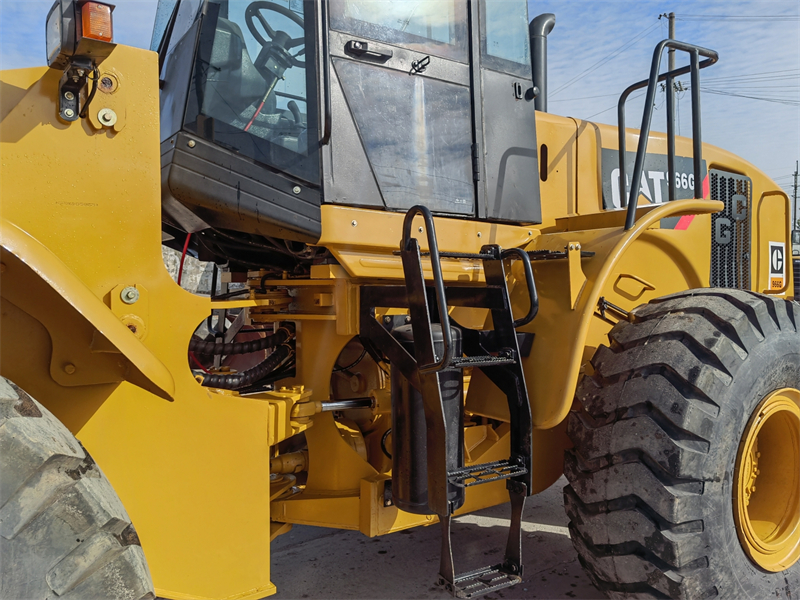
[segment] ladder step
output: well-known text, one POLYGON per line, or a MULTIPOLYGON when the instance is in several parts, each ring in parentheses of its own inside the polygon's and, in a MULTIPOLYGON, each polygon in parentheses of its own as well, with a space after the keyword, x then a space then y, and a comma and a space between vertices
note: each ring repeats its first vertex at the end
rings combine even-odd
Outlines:
MULTIPOLYGON (((450 590, 455 598, 471 598, 491 593, 517 584, 522 581, 521 577, 504 572, 502 563, 457 575, 454 582, 454 589, 450 590)), ((439 584, 450 587, 444 579, 440 578, 439 584)))
POLYGON ((448 473, 448 480, 450 484, 460 487, 468 487, 505 479, 528 473, 526 468, 509 459, 469 466, 448 473))
POLYGON ((485 366, 497 366, 507 364, 514 364, 517 362, 513 351, 501 351, 498 356, 489 355, 479 356, 458 357, 452 360, 451 366, 455 368, 484 367, 485 366))

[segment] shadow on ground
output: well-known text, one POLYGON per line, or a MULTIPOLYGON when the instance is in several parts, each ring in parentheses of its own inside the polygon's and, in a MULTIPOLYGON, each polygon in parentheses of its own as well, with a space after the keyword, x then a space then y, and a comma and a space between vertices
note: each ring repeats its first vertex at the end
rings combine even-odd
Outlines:
MULTIPOLYGON (((438 524, 370 539, 357 532, 298 526, 272 543, 272 581, 278 588, 276 599, 304 598, 313 599, 371 599, 412 598, 445 600, 450 596, 435 585, 438 568, 440 541, 438 524)), ((605 597, 592 586, 580 565, 569 537, 562 502, 562 490, 566 482, 563 478, 548 490, 527 500, 523 521, 523 558, 525 571, 522 584, 488 595, 486 599, 592 599, 605 597)), ((510 507, 506 504, 460 517, 453 522, 453 545, 457 571, 461 572, 500 562, 505 546, 510 507)))

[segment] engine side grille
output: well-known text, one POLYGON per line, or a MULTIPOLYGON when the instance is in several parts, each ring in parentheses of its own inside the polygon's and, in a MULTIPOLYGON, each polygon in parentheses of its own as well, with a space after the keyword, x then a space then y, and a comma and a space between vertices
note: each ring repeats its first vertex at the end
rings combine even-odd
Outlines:
POLYGON ((749 177, 712 169, 709 173, 710 183, 710 198, 725 202, 725 210, 712 215, 711 224, 711 264, 710 283, 711 287, 719 287, 743 289, 751 289, 751 228, 752 182, 749 177), (735 195, 742 195, 747 199, 746 207, 742 207, 740 202, 733 201, 735 195))

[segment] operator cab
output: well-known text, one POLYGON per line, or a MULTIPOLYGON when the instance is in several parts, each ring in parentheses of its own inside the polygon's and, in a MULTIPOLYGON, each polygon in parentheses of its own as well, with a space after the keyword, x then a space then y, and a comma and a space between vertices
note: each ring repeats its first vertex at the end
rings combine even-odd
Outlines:
POLYGON ((292 0, 160 0, 152 45, 159 53, 161 93, 162 185, 165 224, 187 232, 200 232, 212 254, 222 254, 222 240, 281 239, 314 244, 321 234, 320 206, 324 203, 402 211, 421 203, 439 215, 527 224, 541 221, 526 0, 394 0, 331 0, 327 2, 292 0))

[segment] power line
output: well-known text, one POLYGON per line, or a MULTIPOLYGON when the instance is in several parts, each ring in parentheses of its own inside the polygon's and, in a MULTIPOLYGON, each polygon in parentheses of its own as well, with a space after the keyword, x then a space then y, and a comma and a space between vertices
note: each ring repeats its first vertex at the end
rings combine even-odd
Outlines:
POLYGON ((658 26, 658 21, 630 40, 603 58, 551 93, 551 96, 554 96, 590 73, 602 66, 609 61, 619 55, 619 54, 633 45, 658 26))
MULTIPOLYGON (((619 105, 616 103, 610 107, 587 117, 584 119, 586 120, 590 119, 596 116, 604 113, 608 111, 617 107, 619 105)), ((633 95, 628 99, 632 100, 644 96, 644 92, 640 92, 639 94, 633 95)))
POLYGON ((583 100, 590 99, 600 98, 605 97, 618 96, 621 94, 615 93, 610 93, 612 94, 607 94, 591 96, 563 99, 556 99, 552 102, 563 102, 583 100))
POLYGON ((794 106, 800 106, 800 100, 787 99, 781 98, 770 98, 759 96, 754 96, 719 90, 715 90, 701 87, 701 92, 719 95, 739 97, 776 103, 794 106))
POLYGON ((794 15, 698 15, 676 14, 676 19, 685 21, 700 20, 721 20, 744 21, 765 21, 786 20, 795 21, 800 20, 800 16, 794 15))

